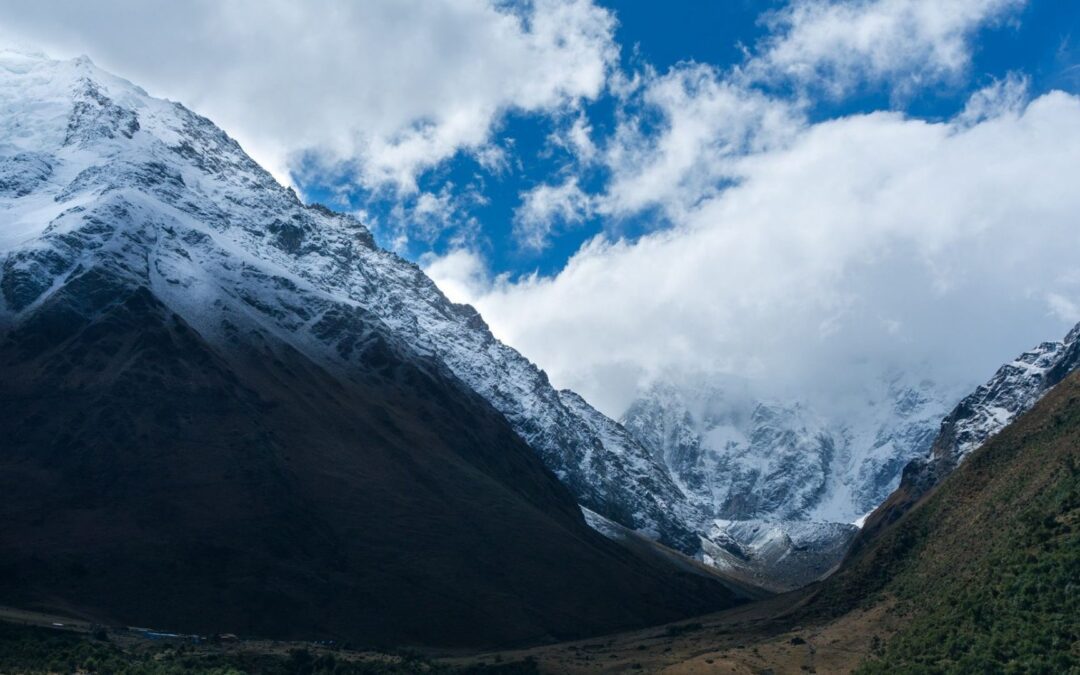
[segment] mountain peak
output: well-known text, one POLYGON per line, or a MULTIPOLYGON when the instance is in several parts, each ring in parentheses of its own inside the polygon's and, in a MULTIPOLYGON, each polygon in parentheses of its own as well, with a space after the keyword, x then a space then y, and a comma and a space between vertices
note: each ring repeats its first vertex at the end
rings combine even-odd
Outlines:
POLYGON ((0 400, 7 441, 0 450, 0 520, 13 535, 0 543, 31 541, 36 550, 2 551, 22 582, 0 592, 32 602, 55 597, 114 616, 211 632, 246 626, 268 634, 311 633, 466 643, 597 632, 714 608, 731 595, 706 574, 690 579, 626 554, 588 528, 575 500, 686 548, 698 543, 669 512, 682 496, 656 465, 632 462, 645 452, 583 401, 563 401, 538 368, 493 337, 477 315, 452 304, 417 266, 377 247, 367 229, 354 218, 303 204, 209 120, 104 73, 88 62, 11 57, 0 73, 0 400), (517 620, 487 624, 475 615, 491 608, 517 620), (64 576, 79 565, 103 586, 64 576), (51 508, 45 529, 21 518, 51 508), (34 558, 58 561, 56 577, 31 562, 34 558), (94 521, 92 526, 67 526, 79 512, 94 521), (71 531, 83 538, 71 548, 71 531))
POLYGON ((92 75, 71 62, 44 61, 34 68, 0 73, 0 108, 9 141, 0 146, 0 206, 7 223, 0 236, 0 323, 18 322, 88 269, 98 268, 152 290, 156 298, 215 346, 254 340, 283 342, 332 371, 349 368, 376 336, 383 343, 433 361, 496 408, 584 506, 693 555, 700 541, 692 530, 699 517, 663 467, 621 427, 577 397, 555 391, 542 370, 494 338, 478 314, 453 305, 417 266, 376 247, 369 231, 354 218, 304 204, 245 154, 239 145, 215 125, 178 104, 156 99, 117 77, 92 75))

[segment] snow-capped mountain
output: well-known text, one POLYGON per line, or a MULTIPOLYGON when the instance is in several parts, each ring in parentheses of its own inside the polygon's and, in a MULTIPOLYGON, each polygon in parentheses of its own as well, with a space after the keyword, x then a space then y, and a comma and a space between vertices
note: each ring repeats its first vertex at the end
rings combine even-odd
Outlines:
POLYGON ((840 563, 858 529, 847 523, 835 523, 814 521, 716 520, 703 542, 703 560, 708 564, 723 571, 728 575, 771 591, 781 592, 802 586, 825 576, 840 563))
POLYGON ((377 247, 369 231, 357 219, 306 205, 255 163, 221 129, 178 104, 152 98, 135 85, 101 71, 85 58, 61 62, 9 52, 0 57, 0 282, 0 326, 15 324, 81 270, 97 265, 144 285, 209 340, 226 343, 272 335, 320 363, 339 368, 352 354, 380 340, 436 360, 497 409, 585 507, 684 551, 695 553, 700 546, 691 524, 700 520, 664 466, 619 427, 574 394, 554 390, 543 371, 494 338, 474 308, 451 303, 417 266, 377 247))
POLYGON ((678 546, 698 545, 681 520, 688 507, 664 468, 614 423, 571 394, 554 391, 541 371, 493 337, 473 308, 450 303, 418 267, 378 248, 367 229, 353 218, 301 203, 210 121, 99 70, 84 58, 65 62, 0 51, 0 401, 0 557, 6 562, 0 590, 4 603, 49 604, 208 632, 239 629, 276 636, 317 635, 428 644, 494 644, 591 634, 679 618, 728 605, 732 596, 712 575, 632 553, 589 530, 578 502, 678 546))
POLYGON ((1080 323, 1060 341, 1044 342, 999 368, 992 378, 960 401, 944 420, 929 452, 913 461, 904 471, 904 487, 914 495, 920 494, 949 474, 969 454, 1037 403, 1039 399, 1080 365, 1080 323))
POLYGON ((943 481, 967 456, 1032 408, 1052 389, 1080 366, 1080 323, 1060 341, 1044 342, 999 368, 990 379, 961 400, 944 419, 928 452, 913 459, 904 468, 899 487, 880 505, 864 519, 863 525, 852 546, 854 552, 873 544, 877 536, 912 508, 933 488, 943 481))
POLYGON ((904 465, 927 452, 949 403, 931 383, 894 376, 882 379, 876 390, 868 391, 857 408, 826 415, 802 403, 754 397, 748 384, 733 378, 686 378, 677 384, 657 382, 632 404, 622 419, 624 427, 670 469, 676 482, 698 509, 710 515, 702 527, 704 553, 719 567, 741 569, 768 585, 783 588, 803 584, 828 571, 838 561, 857 529, 852 523, 882 502, 898 485, 904 465))
MULTIPOLYGON (((330 371, 352 368, 359 357, 376 366, 381 354, 409 353, 454 378, 491 404, 587 510, 720 567, 741 571, 767 586, 788 587, 812 579, 830 566, 855 530, 848 524, 879 503, 895 485, 903 465, 926 451, 947 405, 928 383, 887 380, 858 414, 841 420, 800 402, 756 399, 734 385, 683 387, 659 384, 632 407, 619 425, 572 392, 554 390, 543 371, 494 337, 473 307, 451 303, 416 265, 378 247, 369 231, 355 218, 303 203, 255 163, 221 129, 178 104, 155 99, 136 86, 101 71, 85 58, 65 62, 3 51, 0 66, 0 332, 17 326, 71 282, 97 270, 147 290, 209 342, 220 345, 283 344, 330 371)), ((980 413, 957 418, 957 438, 972 438, 1021 404, 1007 403, 990 387, 980 413)), ((1074 339, 1057 347, 1045 346, 1008 380, 1030 383, 1035 368, 1047 382, 1073 351, 1074 339)))

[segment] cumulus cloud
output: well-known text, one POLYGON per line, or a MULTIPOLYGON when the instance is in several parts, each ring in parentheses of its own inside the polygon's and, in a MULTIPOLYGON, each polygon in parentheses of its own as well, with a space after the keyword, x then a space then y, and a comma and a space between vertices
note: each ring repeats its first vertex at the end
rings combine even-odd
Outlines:
MULTIPOLYGON (((610 414, 619 414, 638 386, 664 373, 701 371, 750 377, 761 390, 826 400, 842 397, 886 372, 918 372, 960 392, 1019 349, 1065 330, 1080 288, 1070 271, 1080 238, 1074 225, 1080 204, 1069 183, 1080 166, 1080 119, 1077 100, 1058 93, 1029 102, 1028 79, 1015 73, 975 93, 954 120, 932 123, 891 111, 811 123, 807 111, 815 95, 842 96, 863 86, 886 84, 899 94, 927 85, 959 82, 969 67, 973 36, 980 26, 1008 19, 1021 0, 837 0, 795 0, 768 18, 772 32, 740 66, 726 72, 708 64, 682 63, 661 74, 649 69, 619 77, 620 118, 615 132, 595 152, 610 176, 601 194, 589 195, 594 212, 617 220, 653 209, 670 226, 633 242, 602 234, 589 242, 554 277, 484 280, 482 259, 469 257, 469 282, 456 285, 460 297, 476 304, 499 334, 544 366, 557 384, 578 389, 610 414), (797 96, 786 96, 777 84, 794 85, 797 96)), ((452 284, 453 269, 430 267, 440 283, 452 284)))
POLYGON ((479 221, 470 214, 470 206, 484 203, 485 199, 475 186, 459 186, 447 181, 437 192, 421 191, 409 196, 398 199, 385 220, 369 216, 363 220, 383 240, 390 241, 395 251, 403 254, 414 240, 428 245, 447 232, 452 232, 452 241, 458 245, 473 243, 477 238, 481 229, 479 221))
MULTIPOLYGON (((612 176, 603 196, 596 200, 596 211, 619 218, 655 207, 671 222, 679 222, 688 210, 738 181, 736 166, 743 156, 781 148, 803 129, 812 94, 822 91, 837 98, 863 85, 887 82, 900 94, 961 77, 970 63, 971 39, 978 28, 1010 16, 1027 0, 873 0, 795 0, 766 17, 771 33, 744 62, 730 71, 699 63, 678 64, 662 75, 647 67, 622 86, 622 115, 613 137, 604 144, 603 161, 612 176), (793 83, 803 95, 783 96, 770 85, 793 83)), ((970 122, 1003 106, 1024 103, 1028 80, 1014 74, 972 98, 964 117, 970 122)))
POLYGON ((440 289, 452 302, 467 303, 490 290, 492 283, 482 259, 475 253, 463 248, 457 248, 440 257, 430 253, 423 257, 421 262, 426 272, 434 279, 438 280, 440 289))
POLYGON ((568 125, 549 136, 548 141, 554 146, 562 148, 571 154, 576 161, 584 165, 590 164, 595 158, 597 154, 597 148, 592 139, 593 129, 585 113, 579 113, 568 125))
POLYGON ((735 161, 746 154, 764 151, 786 143, 803 124, 802 116, 795 105, 727 79, 719 69, 706 64, 681 64, 663 75, 646 73, 626 105, 632 112, 623 115, 613 136, 605 146, 603 160, 611 174, 611 180, 597 207, 602 214, 624 216, 647 208, 660 207, 672 220, 678 220, 687 209, 725 188, 736 177, 735 161))
POLYGON ((618 52, 613 41, 614 17, 588 0, 538 0, 523 5, 482 0, 431 2, 424 0, 315 0, 299 3, 282 0, 193 0, 181 3, 158 0, 111 0, 107 2, 6 0, 0 3, 0 35, 39 46, 57 57, 90 53, 99 65, 142 84, 156 94, 178 99, 212 118, 237 137, 256 159, 283 177, 294 153, 314 150, 327 165, 348 164, 355 179, 368 188, 416 189, 416 175, 459 152, 477 152, 482 161, 498 162, 489 144, 492 129, 507 110, 551 112, 599 95, 618 52))
POLYGON ((467 184, 421 191, 416 175, 464 151, 493 173, 508 171, 515 148, 495 133, 508 110, 558 116, 550 142, 574 156, 569 166, 524 193, 513 224, 521 245, 541 250, 560 230, 597 217, 613 221, 655 211, 666 226, 632 242, 604 234, 591 239, 556 276, 492 277, 468 236, 458 237, 453 252, 420 260, 451 298, 475 303, 498 335, 544 367, 557 385, 575 387, 610 414, 619 414, 638 384, 675 369, 733 374, 802 394, 848 389, 883 369, 922 370, 947 384, 970 385, 1024 346, 1061 333, 1080 313, 1079 229, 1080 99, 1057 92, 1030 100, 1026 77, 1013 74, 975 94, 954 120, 930 122, 888 112, 812 122, 807 111, 816 97, 844 97, 867 85, 892 90, 899 100, 921 87, 959 84, 967 75, 978 28, 1013 18, 1024 0, 792 0, 766 19, 770 34, 734 69, 684 62, 664 72, 619 70, 614 15, 589 0, 446 0, 211 1, 115 0, 104 2, 0 0, 0 32, 62 56, 88 52, 100 65, 204 113, 234 134, 256 159, 283 177, 297 153, 345 173, 370 191, 391 190, 400 201, 379 228, 402 249, 412 236, 434 240, 448 227, 474 234, 482 225, 460 213, 484 198, 467 184), (583 104, 607 92, 617 109, 614 127, 591 122, 583 104))
POLYGON ((1011 72, 1004 79, 998 80, 978 91, 969 98, 957 121, 961 124, 969 125, 1007 113, 1013 113, 1021 111, 1029 98, 1030 79, 1023 74, 1011 72))
POLYGON ((572 226, 580 223, 589 216, 592 208, 589 196, 580 188, 576 179, 571 177, 561 184, 555 185, 542 184, 522 194, 522 203, 514 212, 514 234, 520 246, 528 250, 539 251, 547 247, 553 231, 558 226, 572 226))
POLYGON ((892 367, 922 370, 945 384, 971 386, 1021 348, 1064 332, 1080 293, 1076 253, 1080 248, 1080 197, 1073 178, 1080 173, 1080 98, 1052 92, 1018 110, 1009 105, 978 121, 930 123, 895 113, 860 115, 809 125, 783 147, 752 154, 732 162, 738 183, 689 209, 678 225, 631 242, 599 236, 583 247, 556 277, 484 280, 482 261, 457 251, 455 261, 469 272, 464 278, 434 260, 427 269, 443 285, 477 306, 498 334, 542 365, 557 385, 576 388, 611 414, 619 414, 638 383, 674 368, 743 375, 777 389, 793 386, 804 396, 856 386, 860 377, 892 367))
POLYGON ((772 34, 759 45, 759 53, 747 63, 745 76, 768 81, 789 81, 800 87, 822 90, 838 97, 864 83, 887 83, 899 94, 931 84, 953 81, 969 67, 971 53, 970 40, 975 31, 990 22, 1005 20, 1025 4, 1025 0, 829 0, 795 0, 769 16, 767 22, 772 34))

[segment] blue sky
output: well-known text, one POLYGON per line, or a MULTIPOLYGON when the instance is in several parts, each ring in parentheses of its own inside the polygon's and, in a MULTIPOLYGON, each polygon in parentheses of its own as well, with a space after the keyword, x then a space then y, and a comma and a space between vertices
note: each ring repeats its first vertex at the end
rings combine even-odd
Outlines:
MULTIPOLYGON (((553 147, 547 138, 567 121, 549 115, 509 111, 497 124, 497 138, 512 151, 512 162, 498 171, 487 170, 465 151, 418 176, 420 192, 463 195, 452 219, 436 232, 414 233, 406 246, 395 240, 401 215, 394 206, 415 203, 415 195, 403 197, 358 186, 349 177, 297 171, 293 178, 307 198, 339 209, 362 210, 375 222, 379 243, 417 261, 430 253, 443 254, 465 242, 482 253, 493 274, 555 274, 585 241, 602 231, 630 238, 671 224, 655 210, 618 218, 595 216, 557 231, 543 251, 523 247, 514 235, 514 212, 522 203, 522 193, 568 170, 573 158, 563 149, 553 147)), ((1034 0, 1003 23, 980 28, 974 35, 971 67, 961 79, 896 97, 887 82, 864 85, 859 91, 839 99, 824 97, 814 100, 809 112, 812 121, 880 110, 898 110, 930 121, 950 118, 963 108, 971 92, 1014 71, 1029 75, 1033 95, 1056 89, 1076 92, 1080 86, 1080 4, 1055 0, 1034 0)), ((769 33, 763 17, 785 5, 778 0, 711 2, 674 0, 667 2, 600 2, 614 13, 618 22, 614 37, 620 48, 619 66, 628 72, 650 66, 661 72, 688 60, 729 68, 744 61, 744 52, 769 33)), ((582 106, 599 140, 613 127, 616 103, 608 93, 582 106)), ((583 185, 600 190, 607 176, 601 168, 583 172, 583 185)))

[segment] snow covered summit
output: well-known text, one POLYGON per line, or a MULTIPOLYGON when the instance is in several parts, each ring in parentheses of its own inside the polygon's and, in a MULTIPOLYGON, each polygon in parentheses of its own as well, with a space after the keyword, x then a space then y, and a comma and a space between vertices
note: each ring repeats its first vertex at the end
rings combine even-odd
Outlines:
POLYGON ((0 325, 11 325, 43 303, 81 270, 96 265, 145 286, 209 340, 222 343, 274 338, 330 368, 340 367, 353 353, 378 341, 430 357, 497 408, 585 507, 691 554, 701 547, 693 526, 701 518, 672 480, 667 470, 621 428, 571 392, 556 392, 540 369, 494 337, 473 307, 452 304, 417 266, 377 247, 369 231, 357 219, 305 204, 262 169, 222 130, 178 104, 153 98, 135 85, 101 71, 86 59, 61 61, 5 52, 0 62, 0 325))

